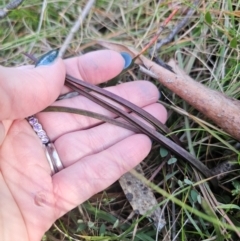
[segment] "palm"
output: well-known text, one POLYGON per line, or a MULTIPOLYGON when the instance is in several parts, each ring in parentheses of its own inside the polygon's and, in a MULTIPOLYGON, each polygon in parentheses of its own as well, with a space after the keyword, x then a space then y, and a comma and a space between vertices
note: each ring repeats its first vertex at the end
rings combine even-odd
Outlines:
MULTIPOLYGON (((2 121, 8 131, 0 150, 1 186, 1 212, 6 223, 12 223, 11 228, 17 235, 21 234, 22 240, 38 241, 55 220, 96 193, 102 190, 118 179, 121 175, 135 166, 146 156, 152 144, 146 135, 135 134, 130 131, 106 123, 99 125, 98 121, 91 118, 63 113, 43 113, 36 115, 55 145, 64 166, 63 170, 51 177, 50 168, 40 141, 25 119, 10 121, 2 121)), ((144 106, 146 110, 152 113, 163 122, 167 119, 164 107, 155 103, 158 97, 158 92, 150 83, 139 81, 113 87, 109 90, 116 93, 140 106, 144 106)), ((67 71, 76 77, 86 79, 97 84, 119 73, 115 71, 106 73, 103 68, 93 69, 79 67, 74 69, 72 63, 66 62, 67 71)), ((79 96, 72 99, 59 101, 54 104, 89 109, 110 116, 112 114, 83 97, 79 96)))
POLYGON ((14 121, 11 126, 3 144, 1 148, 1 156, 0 160, 1 168, 1 177, 2 181, 1 185, 5 185, 1 190, 1 197, 7 197, 3 200, 4 206, 4 211, 8 220, 5 219, 4 222, 10 222, 14 225, 11 226, 12 232, 21 233, 26 240, 39 240, 43 233, 43 231, 48 229, 52 221, 57 217, 54 206, 54 200, 52 179, 48 172, 48 166, 41 148, 41 144, 34 134, 26 121, 22 120, 23 121, 14 121), (31 236, 30 230, 34 230, 35 234, 31 236), (16 220, 16 222, 12 222, 12 220, 16 220), (41 221, 45 219, 45 223, 41 221))

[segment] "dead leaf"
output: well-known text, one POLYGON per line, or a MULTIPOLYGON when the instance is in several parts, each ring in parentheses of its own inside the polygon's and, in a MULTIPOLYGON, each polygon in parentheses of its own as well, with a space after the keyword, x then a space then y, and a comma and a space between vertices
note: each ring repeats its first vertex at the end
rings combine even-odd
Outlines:
MULTIPOLYGON (((158 207, 158 203, 151 189, 147 186, 139 179, 137 178, 129 172, 128 172, 119 179, 120 184, 125 194, 133 209, 136 214, 145 215, 150 219, 153 220, 155 226, 158 230, 159 231, 164 227, 166 223, 163 217, 160 207, 158 207), (154 210, 151 212, 149 211, 154 210)), ((140 165, 139 165, 134 169, 140 174, 144 175, 143 171, 140 165)))

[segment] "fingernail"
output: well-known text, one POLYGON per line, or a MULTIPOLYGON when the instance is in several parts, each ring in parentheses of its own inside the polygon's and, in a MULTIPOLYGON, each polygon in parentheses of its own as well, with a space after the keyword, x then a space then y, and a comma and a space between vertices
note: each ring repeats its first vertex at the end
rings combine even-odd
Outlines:
POLYGON ((124 69, 127 69, 132 63, 132 58, 130 54, 126 52, 120 52, 121 56, 124 58, 125 62, 124 69))
POLYGON ((58 56, 59 51, 57 48, 56 50, 52 50, 48 52, 42 56, 38 59, 35 65, 35 67, 46 65, 49 65, 55 61, 58 56))

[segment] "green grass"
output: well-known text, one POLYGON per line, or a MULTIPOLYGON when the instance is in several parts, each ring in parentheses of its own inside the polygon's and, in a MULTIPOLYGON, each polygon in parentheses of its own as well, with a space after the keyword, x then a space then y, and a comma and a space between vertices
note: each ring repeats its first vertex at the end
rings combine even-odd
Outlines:
MULTIPOLYGON (((240 189, 239 170, 229 173, 222 181, 222 188, 218 192, 210 190, 206 181, 190 166, 180 160, 172 163, 167 163, 162 167, 149 185, 155 191, 160 207, 166 206, 164 214, 167 223, 164 231, 158 234, 149 220, 136 215, 129 219, 132 209, 122 192, 118 183, 113 184, 109 189, 93 197, 87 202, 67 214, 56 222, 54 226, 47 232, 43 240, 143 240, 162 240, 168 232, 171 240, 239 240, 229 220, 240 230, 240 211, 231 207, 214 209, 217 203, 239 205, 240 199, 240 189), (225 213, 228 217, 224 218, 225 213)), ((205 1, 198 10, 191 18, 188 25, 182 29, 173 42, 162 47, 158 54, 163 60, 167 61, 171 58, 175 58, 183 69, 196 80, 209 87, 222 92, 236 99, 240 99, 240 83, 239 42, 240 26, 239 22, 240 10, 240 2, 235 0, 205 1)), ((48 1, 44 13, 42 8, 43 2, 35 0, 31 1, 25 0, 24 4, 1 21, 0 36, 1 41, 0 50, 0 64, 6 66, 17 66, 30 63, 22 53, 29 52, 37 56, 41 55, 51 48, 59 48, 68 34, 78 15, 79 9, 84 7, 86 1, 79 0, 75 1, 48 1)), ((171 7, 167 4, 173 2, 163 0, 161 5, 157 7, 157 1, 147 0, 130 0, 115 1, 99 0, 83 23, 81 30, 77 32, 67 51, 66 56, 76 55, 81 52, 86 52, 100 48, 95 46, 95 40, 100 39, 112 40, 141 49, 148 43, 157 31, 159 26, 171 12, 171 7)), ((167 125, 184 143, 189 152, 195 155, 211 169, 226 159, 238 161, 234 150, 237 141, 228 136, 222 135, 221 131, 211 126, 211 121, 207 120, 204 116, 157 82, 141 73, 134 71, 135 75, 140 79, 147 79, 156 84, 175 107, 164 101, 169 111, 169 117, 167 125), (199 118, 199 123, 175 110, 176 105, 182 113, 190 114, 199 118)), ((148 180, 164 159, 160 154, 160 146, 155 143, 151 152, 144 162, 145 176, 148 180)), ((161 38, 165 38, 170 31, 186 14, 179 12, 168 25, 161 38)), ((182 8, 191 5, 192 1, 188 0, 181 0, 182 8)), ((122 81, 128 80, 132 75, 127 75, 122 81)))

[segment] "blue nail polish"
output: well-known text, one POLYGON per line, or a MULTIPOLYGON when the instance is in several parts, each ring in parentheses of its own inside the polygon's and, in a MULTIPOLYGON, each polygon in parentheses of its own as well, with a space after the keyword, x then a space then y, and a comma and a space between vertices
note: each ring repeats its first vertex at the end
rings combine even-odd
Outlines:
POLYGON ((44 65, 48 65, 54 62, 55 60, 58 56, 59 51, 58 49, 56 50, 52 50, 48 52, 39 58, 35 64, 35 67, 44 65))
POLYGON ((125 62, 124 69, 128 68, 132 63, 132 58, 130 54, 126 52, 120 52, 121 56, 124 58, 125 62))

